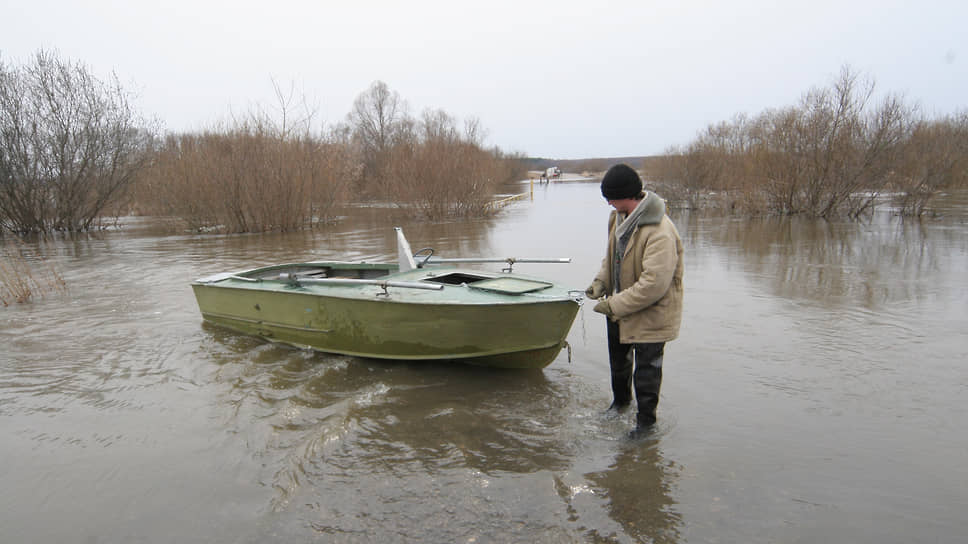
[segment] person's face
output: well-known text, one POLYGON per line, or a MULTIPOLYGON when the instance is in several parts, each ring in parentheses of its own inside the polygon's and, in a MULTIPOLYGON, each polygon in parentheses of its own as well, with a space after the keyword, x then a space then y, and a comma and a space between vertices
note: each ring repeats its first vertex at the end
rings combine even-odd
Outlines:
POLYGON ((639 201, 635 199, 619 199, 611 200, 611 199, 606 202, 619 212, 627 214, 632 212, 638 205, 639 201))

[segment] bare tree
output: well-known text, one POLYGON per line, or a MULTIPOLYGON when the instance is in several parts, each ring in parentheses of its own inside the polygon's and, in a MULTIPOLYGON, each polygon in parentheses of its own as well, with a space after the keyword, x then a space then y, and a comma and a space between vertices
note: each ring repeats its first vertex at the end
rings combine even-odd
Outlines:
POLYGON ((108 82, 97 79, 84 64, 61 59, 56 53, 40 50, 29 65, 14 67, 0 62, 0 229, 21 233, 63 231, 84 231, 98 226, 102 214, 111 203, 123 195, 146 160, 146 150, 153 136, 146 123, 131 109, 128 93, 124 91, 114 75, 108 82))
POLYGON ((352 109, 347 118, 349 124, 352 128, 355 142, 359 145, 364 164, 363 181, 367 190, 374 186, 383 188, 388 155, 395 140, 402 131, 406 131, 408 118, 406 105, 397 92, 390 90, 386 83, 377 80, 365 91, 356 98, 352 109))

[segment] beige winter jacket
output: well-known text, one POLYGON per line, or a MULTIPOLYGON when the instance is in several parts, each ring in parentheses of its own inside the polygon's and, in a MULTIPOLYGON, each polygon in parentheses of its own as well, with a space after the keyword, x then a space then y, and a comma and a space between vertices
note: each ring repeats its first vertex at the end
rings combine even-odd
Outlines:
POLYGON ((616 242, 616 230, 626 215, 613 211, 609 219, 608 250, 595 280, 604 282, 606 294, 614 293, 608 299, 610 308, 619 324, 621 343, 650 343, 671 341, 678 336, 682 313, 683 287, 683 247, 677 228, 665 213, 665 201, 649 191, 639 207, 641 214, 628 242, 621 263, 618 286, 613 286, 613 267, 616 242))

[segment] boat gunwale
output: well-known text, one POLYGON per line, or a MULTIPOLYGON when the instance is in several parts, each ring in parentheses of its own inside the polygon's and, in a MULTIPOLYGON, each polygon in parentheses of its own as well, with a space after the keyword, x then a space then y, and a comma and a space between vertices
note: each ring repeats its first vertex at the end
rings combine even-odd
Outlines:
MULTIPOLYGON (((400 272, 397 264, 335 261, 312 261, 272 265, 233 273, 222 273, 195 280, 191 285, 219 288, 286 293, 343 299, 358 299, 365 289, 376 288, 375 296, 380 296, 382 301, 405 304, 482 306, 498 304, 523 304, 568 301, 580 304, 578 297, 572 294, 573 290, 548 280, 515 273, 483 271, 469 268, 449 266, 432 266, 415 269, 427 273, 425 277, 414 278, 415 271, 400 272), (369 279, 366 283, 340 282, 325 283, 308 281, 299 284, 299 278, 256 278, 247 276, 271 271, 290 269, 299 267, 337 268, 344 270, 389 270, 387 275, 369 279), (470 289, 489 299, 478 301, 401 300, 386 296, 386 287, 405 289, 409 287, 389 284, 380 292, 381 282, 400 282, 425 283, 438 286, 431 289, 440 293, 447 292, 453 293, 452 288, 470 289), (541 289, 524 292, 514 292, 475 287, 469 283, 435 283, 432 278, 452 274, 463 274, 480 277, 482 281, 509 278, 545 284, 541 289), (242 283, 223 284, 227 280, 235 280, 242 283), (550 288, 553 293, 542 293, 550 288)), ((337 277, 319 279, 354 279, 337 277)))
MULTIPOLYGON (((431 294, 451 292, 455 289, 468 289, 475 293, 481 293, 490 299, 477 301, 425 300, 410 298, 402 300, 391 295, 398 291, 391 291, 389 296, 379 290, 379 286, 372 284, 353 285, 349 284, 318 285, 320 284, 292 285, 280 280, 264 280, 259 282, 236 284, 202 283, 193 283, 192 287, 200 287, 275 293, 289 295, 298 295, 345 300, 370 301, 385 303, 433 306, 484 306, 538 304, 568 302, 580 305, 582 301, 568 293, 545 294, 540 292, 512 293, 504 293, 475 288, 465 285, 440 285, 441 289, 434 289, 431 294), (363 289, 371 289, 373 298, 361 298, 366 294, 363 289), (267 288, 256 287, 268 283, 267 288), (335 288, 344 289, 339 293, 335 288), (347 288, 353 291, 346 292, 347 288)), ((406 289, 406 287, 395 287, 391 285, 390 289, 406 289)))

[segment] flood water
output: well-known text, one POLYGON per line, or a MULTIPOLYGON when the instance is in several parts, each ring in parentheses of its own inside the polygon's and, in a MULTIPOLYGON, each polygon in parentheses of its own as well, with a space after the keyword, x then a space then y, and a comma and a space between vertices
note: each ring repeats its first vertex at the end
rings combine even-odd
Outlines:
POLYGON ((883 213, 864 223, 734 218, 673 212, 686 247, 685 304, 681 337, 667 346, 657 432, 643 441, 626 438, 634 416, 611 419, 602 415, 610 400, 603 318, 584 305, 568 337, 572 349, 542 371, 499 371, 456 365, 377 361, 307 352, 267 343, 202 324, 189 284, 197 277, 269 263, 309 259, 386 260, 395 255, 393 225, 402 225, 414 249, 432 245, 440 256, 572 257, 571 264, 516 265, 514 271, 551 278, 583 290, 597 270, 604 250, 607 208, 594 183, 536 185, 533 200, 515 203, 494 219, 440 224, 404 222, 387 210, 357 209, 331 229, 288 234, 206 236, 158 234, 142 220, 93 238, 33 245, 63 277, 70 290, 0 310, 0 542, 477 542, 871 542, 961 542, 968 533, 968 372, 963 363, 968 349, 968 197, 949 197, 947 214, 918 223, 883 213))

